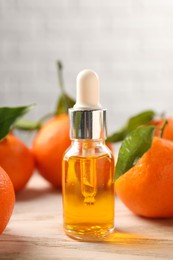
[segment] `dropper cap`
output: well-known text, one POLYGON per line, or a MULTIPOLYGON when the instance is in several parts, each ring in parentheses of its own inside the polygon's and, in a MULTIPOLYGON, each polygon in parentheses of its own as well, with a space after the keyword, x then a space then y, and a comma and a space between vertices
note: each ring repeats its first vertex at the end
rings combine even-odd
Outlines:
POLYGON ((99 78, 97 74, 94 71, 90 70, 84 70, 80 72, 77 77, 76 96, 76 103, 74 106, 75 109, 101 109, 102 107, 100 104, 99 100, 100 96, 99 89, 100 88, 99 83, 99 78))
POLYGON ((73 108, 69 109, 70 123, 70 135, 71 139, 105 139, 107 135, 106 120, 106 110, 101 107, 99 100, 99 77, 94 71, 90 70, 84 70, 79 73, 77 77, 76 96, 76 103, 73 108))

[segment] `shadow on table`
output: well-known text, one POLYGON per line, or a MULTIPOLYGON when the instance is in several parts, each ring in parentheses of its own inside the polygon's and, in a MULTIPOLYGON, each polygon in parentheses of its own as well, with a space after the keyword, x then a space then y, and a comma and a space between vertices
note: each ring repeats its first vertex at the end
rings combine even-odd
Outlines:
MULTIPOLYGON (((146 228, 145 233, 139 226, 139 230, 135 233, 129 233, 124 230, 116 229, 108 236, 103 241, 111 244, 128 245, 146 246, 157 247, 162 243, 164 244, 166 240, 167 241, 171 239, 172 241, 173 227, 173 218, 163 219, 150 219, 142 218, 146 225, 146 228)), ((169 242, 172 243, 171 241, 169 242)))
POLYGON ((29 241, 25 241, 21 238, 18 237, 20 236, 10 234, 2 234, 0 237, 0 259, 17 259, 27 251, 28 253, 31 246, 32 245, 27 242, 29 241))
POLYGON ((165 229, 166 227, 171 228, 172 226, 172 229, 169 229, 169 231, 173 233, 173 222, 173 218, 154 218, 152 219, 141 217, 144 221, 145 219, 145 222, 152 225, 152 229, 154 227, 158 229, 161 228, 161 229, 163 228, 165 229))
POLYGON ((19 202, 28 201, 38 198, 46 196, 52 194, 57 194, 62 192, 58 190, 50 185, 50 186, 39 188, 40 187, 36 188, 31 188, 29 187, 20 192, 16 194, 16 201, 19 202))

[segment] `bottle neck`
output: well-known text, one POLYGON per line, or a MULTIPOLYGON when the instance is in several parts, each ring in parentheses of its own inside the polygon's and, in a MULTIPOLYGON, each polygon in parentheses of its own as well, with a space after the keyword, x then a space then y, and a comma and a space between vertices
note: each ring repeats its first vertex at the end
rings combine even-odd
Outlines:
POLYGON ((106 110, 105 109, 93 110, 81 110, 69 109, 70 125, 70 135, 71 139, 82 139, 87 140, 85 139, 92 140, 90 139, 95 140, 105 139, 107 136, 106 112, 106 110))

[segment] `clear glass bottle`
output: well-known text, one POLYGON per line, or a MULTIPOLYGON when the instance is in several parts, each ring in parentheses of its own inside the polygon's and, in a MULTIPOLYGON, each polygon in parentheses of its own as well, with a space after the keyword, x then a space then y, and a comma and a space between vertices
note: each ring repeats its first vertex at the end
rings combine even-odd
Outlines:
POLYGON ((62 190, 63 192, 64 230, 68 236, 86 241, 95 241, 101 239, 113 231, 114 227, 114 186, 113 182, 114 160, 112 153, 105 144, 106 128, 106 111, 100 108, 96 109, 82 108, 78 109, 74 108, 69 110, 71 128, 70 130, 70 134, 72 141, 71 145, 65 154, 63 160, 62 190))

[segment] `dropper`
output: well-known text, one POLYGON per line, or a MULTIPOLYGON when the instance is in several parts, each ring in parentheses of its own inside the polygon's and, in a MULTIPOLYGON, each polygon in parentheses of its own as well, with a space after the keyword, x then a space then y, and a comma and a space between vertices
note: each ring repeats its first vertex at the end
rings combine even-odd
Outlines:
POLYGON ((107 134, 106 121, 106 110, 101 108, 103 107, 100 105, 99 96, 100 96, 99 89, 99 77, 94 71, 90 70, 84 70, 79 73, 77 77, 76 96, 76 103, 72 109, 69 109, 70 121, 71 125, 70 129, 70 133, 71 139, 101 139, 106 138, 107 134))

